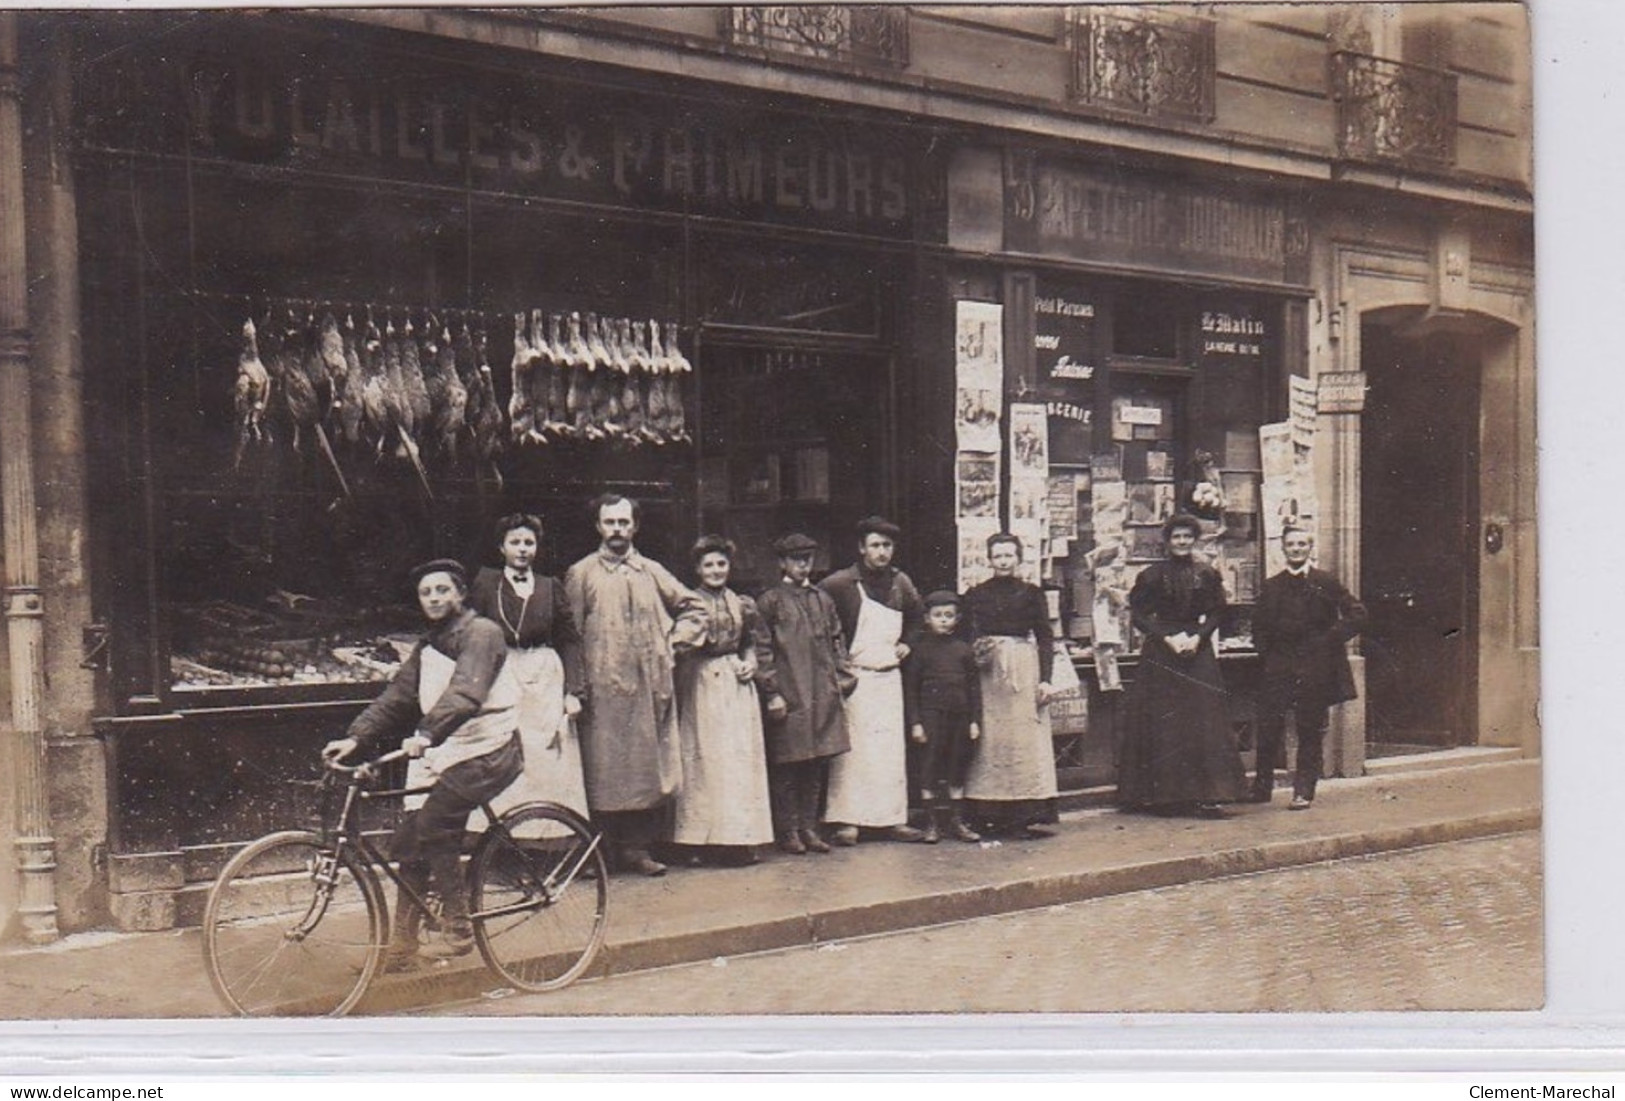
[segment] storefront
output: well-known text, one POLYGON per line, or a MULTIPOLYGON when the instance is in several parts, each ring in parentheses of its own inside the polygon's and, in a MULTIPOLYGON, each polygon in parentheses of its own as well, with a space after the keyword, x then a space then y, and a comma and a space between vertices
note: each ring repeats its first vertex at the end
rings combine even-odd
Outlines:
POLYGON ((1062 634, 1082 674, 1082 693, 1051 708, 1064 787, 1100 786, 1114 782, 1117 702, 1133 674, 1139 644, 1125 602, 1139 569, 1163 557, 1161 524, 1176 512, 1195 512, 1204 524, 1203 551, 1221 572, 1234 608, 1218 640, 1242 745, 1251 743, 1251 685, 1256 675, 1249 612, 1270 561, 1268 540, 1285 522, 1316 523, 1312 486, 1313 404, 1291 423, 1289 376, 1304 372, 1309 233, 1297 196, 1240 180, 1183 178, 1078 152, 969 148, 957 152, 950 167, 950 242, 959 252, 948 287, 959 325, 955 519, 961 584, 987 576, 981 541, 1004 525, 1025 538, 1030 578, 1046 586, 1062 634), (998 327, 1002 358, 973 353, 983 325, 998 327))
POLYGON ((820 570, 842 564, 855 520, 876 510, 908 515, 899 477, 897 407, 915 321, 907 315, 928 172, 923 133, 824 112, 771 109, 529 60, 424 52, 421 41, 362 36, 293 17, 242 21, 109 51, 80 76, 78 178, 95 603, 105 631, 100 735, 108 750, 111 907, 121 925, 150 927, 194 921, 200 886, 242 839, 298 820, 313 755, 388 678, 417 629, 404 578, 411 564, 435 555, 494 565, 496 517, 523 508, 545 520, 544 567, 557 574, 597 544, 585 503, 607 489, 641 500, 640 549, 686 575, 688 547, 700 531, 723 531, 740 545, 735 580, 748 591, 772 582, 771 540, 786 530, 806 530, 827 547, 820 570))

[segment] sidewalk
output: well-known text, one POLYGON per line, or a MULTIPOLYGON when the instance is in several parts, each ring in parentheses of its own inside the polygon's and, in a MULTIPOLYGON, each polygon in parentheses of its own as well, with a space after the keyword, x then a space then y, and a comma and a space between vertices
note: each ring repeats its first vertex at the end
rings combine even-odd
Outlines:
MULTIPOLYGON (((1514 761, 1419 770, 1324 782, 1312 811, 1288 813, 1289 792, 1278 790, 1272 806, 1240 805, 1226 821, 1163 819, 1098 809, 1067 812, 1055 839, 977 845, 869 843, 823 856, 790 857, 774 852, 752 868, 677 870, 658 880, 617 877, 611 884, 608 941, 598 965, 599 973, 619 973, 721 956, 835 940, 1147 889, 1535 828, 1540 824, 1540 762, 1514 761)), ((197 929, 142 934, 81 934, 43 948, 17 948, 0 953, 0 1017, 15 1019, 202 1017, 223 1015, 204 972, 197 929)), ((376 982, 363 1012, 392 1012, 488 994, 495 984, 475 955, 470 962, 376 982)))

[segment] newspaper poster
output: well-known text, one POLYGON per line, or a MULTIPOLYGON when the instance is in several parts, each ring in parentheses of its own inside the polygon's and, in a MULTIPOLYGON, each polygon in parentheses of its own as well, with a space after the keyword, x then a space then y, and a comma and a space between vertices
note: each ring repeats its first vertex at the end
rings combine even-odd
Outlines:
POLYGON ((1289 377, 1289 419, 1293 443, 1306 449, 1312 446, 1315 432, 1318 404, 1317 387, 1313 380, 1294 375, 1289 377))
POLYGON ((997 524, 999 513, 999 462, 997 454, 987 455, 961 452, 956 461, 956 484, 957 512, 960 517, 986 518, 997 524))
POLYGON ((1002 333, 1002 306, 998 304, 962 300, 957 302, 956 325, 956 383, 961 390, 1003 392, 1002 333))
MULTIPOLYGON (((1048 481, 1031 478, 1013 478, 1010 483, 1010 501, 1009 516, 1013 529, 1015 524, 1033 521, 1045 521, 1049 487, 1048 481)), ((1032 546, 1036 551, 1036 543, 1032 546)))
POLYGON ((1126 482, 1118 481, 1107 482, 1095 480, 1091 488, 1092 514, 1096 543, 1104 546, 1122 542, 1127 512, 1126 482))
POLYGON ((1291 476, 1294 469, 1294 454, 1290 423, 1262 424, 1258 431, 1262 469, 1265 480, 1291 476))
POLYGON ((957 590, 962 593, 990 578, 993 574, 988 559, 986 541, 1000 531, 998 518, 969 517, 960 519, 957 525, 957 590))
POLYGON ((976 389, 960 387, 956 395, 956 445, 959 450, 993 454, 1000 450, 999 422, 1002 404, 1002 393, 997 389, 976 389))
MULTIPOLYGON (((1047 479, 1046 500, 1050 540, 1054 544, 1072 540, 1077 536, 1078 517, 1077 502, 1079 477, 1071 472, 1058 475, 1053 474, 1047 479)), ((1056 556, 1062 556, 1058 548, 1056 556)))
POLYGON ((1013 520, 1009 525, 1011 533, 1019 539, 1026 550, 1017 569, 1017 576, 1022 580, 1031 584, 1040 584, 1042 574, 1041 545, 1044 534, 1044 524, 1041 519, 1021 520, 1013 520))
POLYGON ((1047 479, 1049 471, 1048 440, 1048 415, 1045 405, 1028 403, 1012 403, 1009 409, 1011 472, 1012 481, 1023 478, 1047 479))

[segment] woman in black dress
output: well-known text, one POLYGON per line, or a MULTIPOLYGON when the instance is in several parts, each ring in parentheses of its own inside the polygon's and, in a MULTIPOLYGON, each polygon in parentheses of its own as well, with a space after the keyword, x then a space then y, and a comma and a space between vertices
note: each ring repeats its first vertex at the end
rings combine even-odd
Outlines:
POLYGON ((1125 808, 1223 817, 1222 804, 1244 798, 1245 776, 1229 718, 1226 693, 1213 643, 1227 604, 1219 572, 1192 557, 1201 526, 1196 518, 1183 514, 1172 517, 1163 527, 1168 558, 1143 570, 1135 581, 1129 600, 1134 627, 1144 636, 1137 675, 1126 700, 1126 722, 1119 764, 1118 799, 1125 808))

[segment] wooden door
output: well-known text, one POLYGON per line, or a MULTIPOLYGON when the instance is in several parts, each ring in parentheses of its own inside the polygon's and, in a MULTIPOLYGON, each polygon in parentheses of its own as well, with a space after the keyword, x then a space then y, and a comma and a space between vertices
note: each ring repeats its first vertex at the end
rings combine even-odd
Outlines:
POLYGON ((1451 746, 1476 743, 1476 724, 1479 392, 1480 356, 1475 340, 1446 334, 1408 339, 1367 322, 1362 331, 1363 363, 1371 384, 1362 426, 1362 596, 1371 613, 1363 647, 1367 660, 1367 725, 1369 742, 1406 745, 1451 746))

